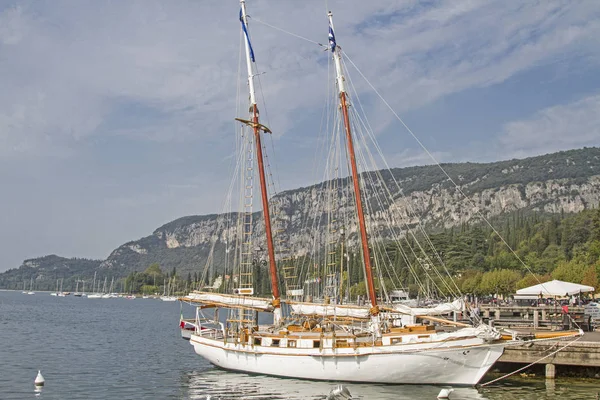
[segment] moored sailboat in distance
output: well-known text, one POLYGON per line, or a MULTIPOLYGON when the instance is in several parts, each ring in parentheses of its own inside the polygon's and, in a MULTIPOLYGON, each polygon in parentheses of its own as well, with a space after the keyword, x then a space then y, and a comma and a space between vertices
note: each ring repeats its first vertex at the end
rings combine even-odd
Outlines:
POLYGON ((55 292, 51 292, 50 295, 53 296, 58 296, 59 294, 59 279, 57 279, 56 284, 56 290, 55 292))
MULTIPOLYGON (((327 200, 323 206, 317 198, 314 202, 321 209, 313 214, 327 220, 327 235, 323 240, 326 251, 301 249, 307 264, 295 266, 289 254, 281 250, 282 262, 277 266, 275 245, 272 224, 262 135, 272 132, 260 122, 254 82, 258 73, 249 34, 245 0, 241 0, 240 20, 243 39, 249 96, 248 116, 235 119, 242 123, 237 170, 240 174, 240 211, 221 214, 238 220, 225 223, 237 241, 229 255, 229 241, 225 242, 225 261, 236 269, 217 287, 225 292, 194 291, 185 297, 186 301, 197 304, 195 324, 180 318, 180 328, 190 331, 190 342, 196 353, 221 368, 261 374, 318 380, 416 384, 476 384, 502 354, 505 346, 519 342, 516 337, 504 338, 498 330, 473 320, 470 325, 443 319, 443 315, 468 311, 459 289, 443 278, 435 281, 456 299, 431 307, 415 308, 391 301, 384 273, 393 276, 388 253, 383 245, 373 239, 377 231, 366 215, 380 210, 382 202, 395 200, 388 182, 374 174, 364 173, 370 160, 364 142, 374 139, 374 135, 356 135, 354 129, 368 126, 351 106, 350 91, 341 51, 334 34, 333 15, 329 13, 329 48, 333 65, 336 105, 330 114, 334 120, 328 126, 333 128, 329 157, 338 164, 327 163, 326 167, 334 176, 327 181, 327 200), (349 303, 344 295, 349 289, 343 243, 349 239, 345 232, 353 232, 358 243, 367 304, 349 303), (265 236, 257 239, 253 217, 252 190, 254 174, 258 174, 265 236), (254 273, 269 272, 271 296, 255 297, 254 273), (319 300, 306 298, 305 282, 320 284, 319 300), (370 198, 365 194, 379 185, 390 195, 390 199, 370 198), (263 250, 256 242, 267 243, 265 266, 257 254, 263 250), (264 323, 258 318, 265 313, 272 315, 272 323, 264 323), (229 315, 223 320, 220 309, 226 309, 229 315), (280 291, 280 273, 285 295, 280 291), (433 323, 444 323, 445 329, 433 323), (359 161, 364 172, 359 173, 359 161)), ((411 243, 397 246, 402 262, 419 279, 418 273, 427 274, 433 262, 444 263, 433 248, 418 246, 411 236, 411 243), (424 267, 417 272, 409 265, 414 262, 424 267)), ((386 228, 399 244, 406 238, 398 232, 404 228, 397 215, 388 215, 386 228)))
POLYGON ((26 294, 31 295, 35 295, 35 292, 33 290, 33 277, 31 277, 30 282, 30 287, 29 291, 26 292, 26 294))
POLYGON ((92 292, 87 295, 87 298, 90 299, 98 299, 102 298, 102 293, 100 293, 99 286, 99 281, 98 284, 98 289, 96 286, 96 279, 97 273, 95 270, 92 286, 92 292))
POLYGON ((171 293, 174 292, 174 287, 175 277, 173 277, 173 283, 171 283, 171 279, 170 278, 167 285, 166 281, 164 281, 164 287, 163 294, 160 298, 162 301, 171 302, 177 301, 179 299, 174 295, 171 293))
POLYGON ((73 295, 76 297, 81 297, 85 296, 85 282, 84 280, 80 280, 78 279, 76 283, 76 290, 73 295), (82 292, 79 292, 79 283, 82 282, 82 292))
POLYGON ((63 289, 64 278, 61 278, 60 285, 60 291, 57 292, 57 296, 60 297, 65 297, 71 293, 69 292, 64 292, 63 289))

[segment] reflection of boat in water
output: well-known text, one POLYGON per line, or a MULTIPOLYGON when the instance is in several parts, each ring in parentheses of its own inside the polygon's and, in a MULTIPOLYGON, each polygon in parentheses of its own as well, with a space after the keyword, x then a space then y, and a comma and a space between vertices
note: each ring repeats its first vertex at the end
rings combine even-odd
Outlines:
MULTIPOLYGON (((182 380, 188 391, 184 398, 205 400, 209 394, 213 398, 224 399, 278 399, 301 400, 317 399, 324 400, 329 393, 336 385, 332 382, 299 380, 297 379, 272 377, 225 371, 217 369, 207 369, 193 372, 183 375, 182 380)), ((349 389, 353 399, 374 400, 388 400, 397 399, 410 400, 435 399, 440 391, 440 387, 422 385, 416 386, 389 385, 379 384, 359 384, 349 383, 344 385, 349 389)), ((478 399, 482 400, 486 398, 473 388, 462 387, 453 389, 452 397, 458 399, 473 400, 478 399)))

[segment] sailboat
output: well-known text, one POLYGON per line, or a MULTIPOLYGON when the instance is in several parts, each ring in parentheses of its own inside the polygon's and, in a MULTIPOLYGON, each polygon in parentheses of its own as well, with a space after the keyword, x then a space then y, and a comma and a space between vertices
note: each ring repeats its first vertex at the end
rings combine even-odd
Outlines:
MULTIPOLYGON (((87 296, 88 299, 98 299, 102 298, 102 293, 100 293, 99 288, 96 287, 96 281, 97 271, 95 271, 93 280, 92 289, 92 293, 89 293, 87 296)), ((98 282, 98 287, 99 285, 99 280, 98 282)))
POLYGON ((107 277, 105 277, 103 285, 101 298, 104 299, 112 298, 112 297, 107 288, 107 277))
POLYGON ((26 293, 29 295, 35 295, 35 292, 33 290, 33 277, 31 277, 30 282, 30 288, 28 292, 26 293))
POLYGON ((175 283, 175 277, 171 278, 173 279, 169 279, 168 283, 165 287, 164 291, 163 296, 160 297, 161 300, 167 302, 173 302, 178 300, 178 298, 170 293, 173 291, 174 293, 174 289, 173 287, 175 283))
POLYGON ((64 278, 61 278, 60 285, 60 291, 58 291, 57 296, 60 297, 65 297, 71 293, 63 291, 63 288, 64 278))
MULTIPOLYGON (((445 319, 443 315, 464 313, 469 310, 462 297, 431 307, 414 308, 404 304, 391 302, 387 293, 378 292, 384 290, 383 264, 374 264, 377 245, 369 241, 368 222, 364 212, 370 209, 364 189, 373 186, 368 181, 370 174, 359 174, 351 114, 351 102, 341 49, 336 43, 332 13, 328 13, 329 27, 329 47, 334 67, 337 103, 335 114, 337 127, 345 144, 340 147, 347 156, 348 197, 353 198, 353 229, 358 240, 366 292, 367 304, 344 302, 343 294, 344 272, 341 262, 326 262, 327 273, 320 278, 308 274, 305 283, 315 282, 325 287, 313 298, 308 297, 301 285, 291 284, 297 275, 288 276, 288 267, 276 262, 262 135, 272 133, 261 121, 255 93, 255 80, 258 74, 250 41, 245 0, 240 0, 240 15, 249 90, 249 116, 235 119, 241 123, 245 146, 238 146, 245 155, 241 157, 241 211, 237 212, 237 244, 231 257, 238 266, 237 273, 223 278, 229 283, 229 293, 194 291, 181 300, 197 305, 195 323, 189 338, 195 353, 221 368, 249 373, 306 379, 401 384, 434 384, 475 385, 501 356, 506 346, 522 342, 514 335, 504 335, 496 329, 475 320, 468 324, 445 319), (251 194, 254 169, 260 180, 260 193, 266 245, 266 269, 269 274, 271 297, 256 297, 252 275, 253 271, 261 268, 252 244, 253 228, 251 194), (271 315, 272 323, 260 322, 259 315, 271 315), (286 288, 285 298, 280 291, 280 272, 286 288), (222 309, 229 311, 226 320, 218 313, 222 309)), ((333 244, 326 257, 344 260, 346 255, 333 244)), ((329 232, 338 239, 328 241, 334 244, 346 235, 339 224, 329 232)), ((180 328, 190 331, 190 324, 181 317, 180 328)), ((328 210, 329 214, 344 207, 332 206, 328 210)), ((564 336, 581 334, 581 332, 565 332, 564 336)), ((330 192, 337 193, 342 189, 334 186, 330 192)))
POLYGON ((80 281, 79 278, 76 282, 76 290, 74 294, 72 294, 76 297, 81 297, 85 295, 85 281, 81 280, 82 284, 83 282, 83 287, 82 292, 79 292, 79 285, 80 281))
POLYGON ((50 295, 53 296, 58 296, 60 292, 59 291, 59 279, 57 279, 56 286, 56 290, 55 292, 51 292, 50 295))

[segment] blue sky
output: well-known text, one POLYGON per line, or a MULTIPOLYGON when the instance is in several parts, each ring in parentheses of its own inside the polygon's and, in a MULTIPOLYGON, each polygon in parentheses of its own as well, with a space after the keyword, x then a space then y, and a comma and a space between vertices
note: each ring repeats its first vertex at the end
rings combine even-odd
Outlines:
MULTIPOLYGON (((237 1, 0 1, 0 205, 0 271, 18 266, 23 259, 53 253, 64 256, 104 258, 121 243, 148 235, 159 225, 184 215, 220 212, 227 185, 233 140, 240 33, 237 1)), ((322 43, 327 42, 327 7, 334 12, 337 42, 440 161, 489 161, 542 154, 565 149, 600 145, 600 3, 595 1, 401 1, 395 2, 333 1, 248 1, 248 11, 252 17, 322 43)), ((310 185, 314 175, 307 173, 313 160, 322 107, 325 102, 328 54, 315 46, 251 20, 250 27, 266 104, 262 116, 273 131, 274 156, 282 189, 310 185)), ((355 71, 350 71, 390 165, 398 166, 433 163, 371 92, 355 71)))

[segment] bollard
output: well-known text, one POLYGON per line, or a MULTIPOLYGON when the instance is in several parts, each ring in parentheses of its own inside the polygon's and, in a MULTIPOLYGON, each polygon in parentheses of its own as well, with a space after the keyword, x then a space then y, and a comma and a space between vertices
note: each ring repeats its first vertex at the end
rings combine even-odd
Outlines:
POLYGON ((545 375, 546 379, 555 379, 556 373, 556 369, 554 364, 548 363, 550 364, 546 364, 545 371, 545 375))

